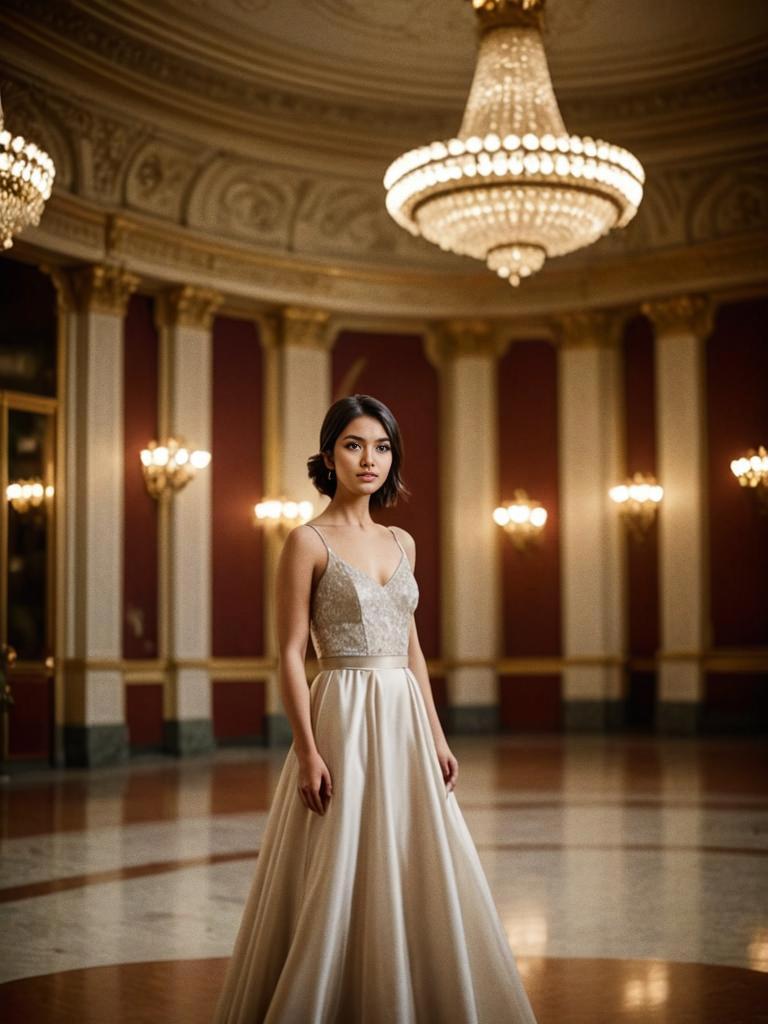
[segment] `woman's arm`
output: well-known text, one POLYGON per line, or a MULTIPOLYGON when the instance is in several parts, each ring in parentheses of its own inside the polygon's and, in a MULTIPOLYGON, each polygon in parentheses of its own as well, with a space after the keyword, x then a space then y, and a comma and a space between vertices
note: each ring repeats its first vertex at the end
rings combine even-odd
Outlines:
MULTIPOLYGON (((426 662, 420 645, 414 615, 410 622, 408 654, 409 667, 418 682, 424 701, 434 741, 436 751, 446 785, 449 792, 454 789, 458 773, 458 762, 450 750, 436 710, 426 662)), ((400 528, 400 534, 412 567, 415 568, 415 540, 405 531, 400 528)))
POLYGON ((447 743, 445 735, 436 710, 425 658, 421 649, 414 617, 412 615, 409 636, 409 649, 408 653, 409 667, 418 681, 423 697, 436 747, 447 743))
POLYGON ((305 662, 309 631, 309 606, 314 556, 309 544, 305 543, 300 530, 293 530, 286 539, 278 563, 276 575, 276 623, 279 657, 278 680, 283 703, 292 729, 294 746, 298 754, 312 753, 316 747, 311 725, 309 691, 306 677, 305 662))
POLYGON ((307 535, 311 532, 295 528, 287 537, 279 559, 276 575, 276 621, 279 656, 278 679, 284 707, 291 726, 294 749, 299 761, 299 793, 308 809, 323 814, 332 791, 332 782, 328 769, 317 748, 311 722, 310 694, 306 676, 305 662, 309 633, 310 601, 313 570, 317 555, 311 539, 307 535))

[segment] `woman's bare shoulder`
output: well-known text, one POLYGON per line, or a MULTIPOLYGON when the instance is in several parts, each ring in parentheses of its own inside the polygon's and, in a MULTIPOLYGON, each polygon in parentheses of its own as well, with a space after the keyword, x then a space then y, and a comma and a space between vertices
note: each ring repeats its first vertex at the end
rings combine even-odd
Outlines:
POLYGON ((286 537, 283 547, 283 552, 286 557, 293 558, 313 558, 325 549, 321 538, 316 531, 307 523, 303 523, 290 530, 286 537))
POLYGON ((396 531, 397 536, 410 558, 411 562, 413 562, 415 557, 416 545, 413 536, 406 530, 399 526, 392 526, 392 529, 396 531))

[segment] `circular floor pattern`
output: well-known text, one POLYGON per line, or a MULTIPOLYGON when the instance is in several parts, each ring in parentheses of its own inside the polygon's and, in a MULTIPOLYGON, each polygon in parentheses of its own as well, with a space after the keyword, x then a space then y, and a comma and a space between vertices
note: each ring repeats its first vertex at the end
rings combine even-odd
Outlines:
MULTIPOLYGON (((558 958, 520 958, 516 959, 540 1024, 765 1024, 768 1020, 768 974, 742 968, 649 960, 558 958)), ((226 966, 225 958, 198 960, 160 961, 96 967, 13 981, 0 986, 0 1009, 3 1020, 33 1024, 105 1024, 209 1024, 226 966)))

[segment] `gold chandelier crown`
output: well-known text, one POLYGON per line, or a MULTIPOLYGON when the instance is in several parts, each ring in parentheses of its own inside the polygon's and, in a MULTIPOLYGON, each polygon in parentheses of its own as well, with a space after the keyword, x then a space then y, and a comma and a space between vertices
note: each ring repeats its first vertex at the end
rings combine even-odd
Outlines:
POLYGON ((388 213, 405 229, 451 252, 484 260, 490 268, 514 285, 542 267, 546 258, 565 254, 591 244, 615 227, 624 227, 635 215, 643 195, 644 171, 637 159, 625 149, 602 140, 568 134, 554 94, 539 27, 544 0, 470 0, 478 15, 481 34, 477 65, 460 130, 455 138, 425 145, 403 154, 390 165, 384 178, 388 213))

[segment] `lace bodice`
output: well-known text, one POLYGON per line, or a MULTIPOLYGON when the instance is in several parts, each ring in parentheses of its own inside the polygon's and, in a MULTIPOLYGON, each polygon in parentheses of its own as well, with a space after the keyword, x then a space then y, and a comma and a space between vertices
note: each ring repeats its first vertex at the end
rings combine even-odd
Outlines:
POLYGON ((386 584, 380 584, 366 573, 343 560, 330 548, 320 530, 308 523, 323 540, 328 554, 326 567, 315 588, 310 607, 310 633, 316 654, 322 658, 343 655, 407 655, 411 616, 418 603, 419 589, 408 558, 395 533, 391 530, 401 552, 400 562, 386 584))

